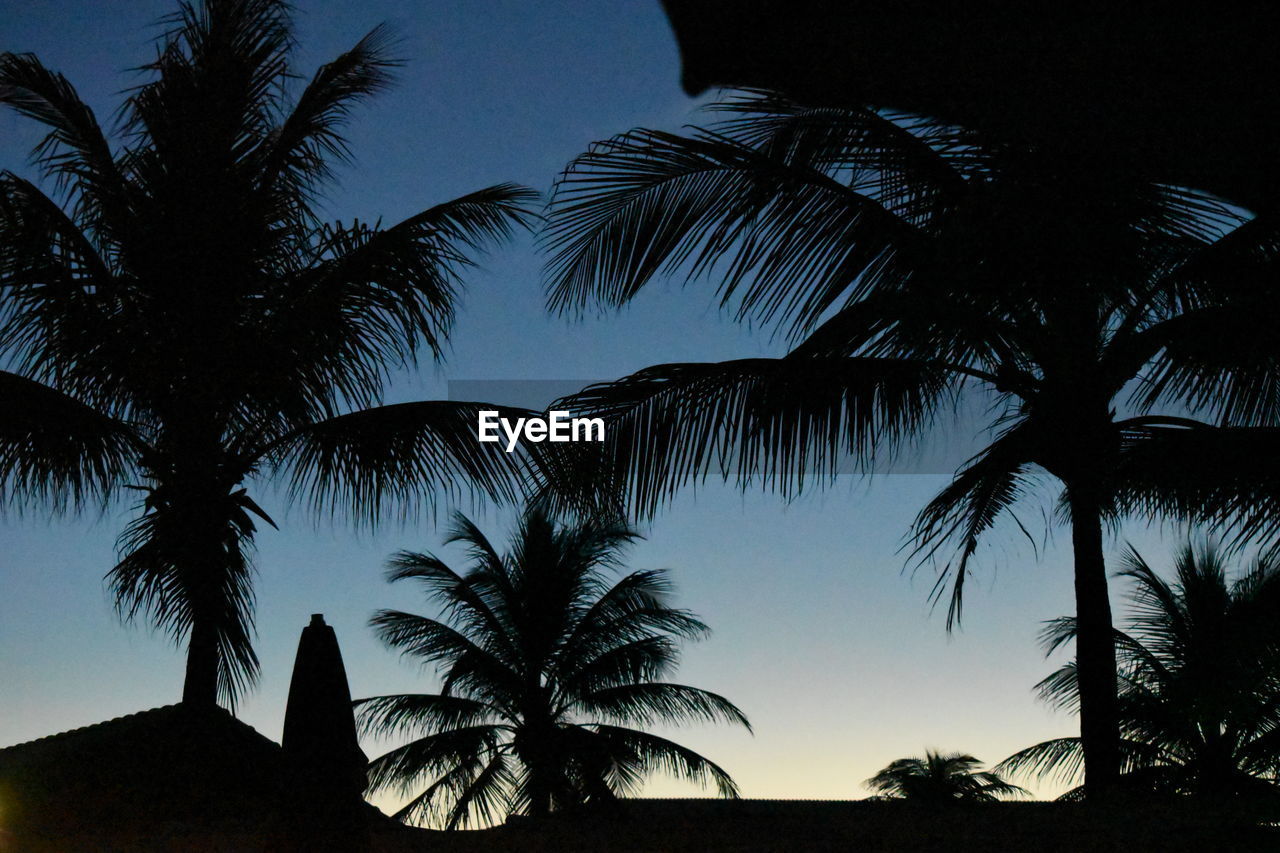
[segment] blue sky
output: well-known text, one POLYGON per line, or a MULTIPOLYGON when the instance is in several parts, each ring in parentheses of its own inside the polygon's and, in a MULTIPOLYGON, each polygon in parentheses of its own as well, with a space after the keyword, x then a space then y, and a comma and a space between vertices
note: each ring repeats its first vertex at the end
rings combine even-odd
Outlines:
MULTIPOLYGON (((903 573, 902 538, 914 513, 946 480, 938 475, 896 474, 867 479, 844 476, 832 490, 785 505, 778 499, 712 485, 682 497, 645 529, 648 539, 634 549, 631 566, 671 568, 682 604, 700 613, 715 631, 711 639, 688 649, 679 679, 729 696, 752 718, 756 734, 691 728, 678 738, 722 764, 754 798, 846 798, 866 795, 859 784, 890 760, 931 747, 970 752, 991 763, 1039 739, 1072 733, 1074 721, 1037 703, 1030 688, 1050 670, 1034 639, 1044 620, 1071 612, 1069 538, 1058 530, 1038 552, 1005 528, 992 535, 967 601, 964 629, 948 637, 942 609, 930 611, 931 573, 903 573)), ((461 193, 509 179, 546 191, 559 170, 590 142, 638 126, 676 129, 698 105, 680 90, 677 49, 657 0, 429 3, 389 0, 344 3, 298 0, 299 68, 309 71, 385 19, 397 27, 407 64, 396 89, 359 114, 349 136, 357 159, 328 198, 331 217, 394 220, 461 193)), ((0 746, 178 700, 183 658, 170 641, 143 626, 121 627, 101 580, 114 561, 113 537, 133 512, 126 504, 102 516, 51 519, 39 512, 0 514, 0 746)), ((777 342, 731 322, 715 305, 709 288, 657 283, 623 313, 571 321, 545 314, 533 241, 526 238, 486 258, 470 282, 447 362, 401 376, 390 399, 447 397, 447 380, 600 380, 653 364, 776 354, 777 342)), ((258 490, 283 529, 259 537, 258 649, 263 665, 262 684, 239 708, 242 719, 278 739, 297 635, 312 612, 323 612, 339 634, 354 696, 431 689, 433 677, 395 659, 375 642, 364 623, 376 607, 429 611, 410 588, 392 588, 381 581, 381 564, 396 549, 437 550, 447 510, 370 533, 287 509, 279 493, 258 490)), ((31 51, 68 76, 105 121, 151 50, 152 23, 174 8, 168 0, 105 3, 100 0, 0 0, 0 50, 31 51)), ((38 132, 5 112, 0 115, 0 168, 22 169, 38 132)), ((1112 554, 1129 538, 1159 564, 1173 545, 1144 530, 1128 530, 1112 543, 1112 554)), ((477 518, 494 539, 504 538, 505 513, 479 510, 477 518)), ((691 789, 657 780, 648 793, 680 796, 691 789)))

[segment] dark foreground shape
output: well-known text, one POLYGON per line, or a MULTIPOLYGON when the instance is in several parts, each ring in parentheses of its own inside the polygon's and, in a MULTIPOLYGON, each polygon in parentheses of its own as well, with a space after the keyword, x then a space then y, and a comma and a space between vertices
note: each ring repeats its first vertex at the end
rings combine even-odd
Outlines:
POLYGON ((1197 814, 1186 806, 1138 809, 1103 809, 1079 803, 991 803, 942 808, 890 801, 791 801, 690 799, 686 800, 630 800, 594 815, 565 815, 541 821, 529 820, 491 830, 403 837, 405 846, 382 849, 454 852, 517 851, 524 853, 636 853, 655 850, 664 853, 743 853, 747 851, 794 851, 798 853, 913 853, 917 851, 1034 851, 1040 853, 1135 853, 1142 851, 1181 853, 1225 850, 1250 852, 1280 850, 1280 835, 1239 816, 1197 814))
POLYGON ((300 792, 306 801, 326 812, 330 804, 362 799, 366 784, 367 757, 359 746, 347 677, 334 629, 326 624, 321 614, 313 614, 310 623, 302 632, 296 656, 283 725, 282 744, 285 759, 305 790, 300 792))
POLYGON ((1276 4, 1195 4, 1197 12, 1173 15, 1166 4, 1142 0, 1127 3, 1093 0, 1056 4, 1003 0, 976 0, 960 5, 948 0, 662 0, 680 47, 684 88, 694 94, 714 86, 772 87, 808 104, 869 105, 918 112, 1034 144, 1067 144, 1106 158, 1123 157, 1156 180, 1208 190, 1255 209, 1270 208, 1280 189, 1280 159, 1274 158, 1272 142, 1280 130, 1280 103, 1260 81, 1280 77, 1280 53, 1274 46, 1280 11, 1276 4))
POLYGON ((286 716, 284 749, 216 705, 183 703, 149 710, 0 750, 0 851, 232 851, 236 853, 375 850, 380 836, 410 833, 363 800, 363 756, 357 744, 345 674, 334 631, 317 616, 302 634, 286 716))

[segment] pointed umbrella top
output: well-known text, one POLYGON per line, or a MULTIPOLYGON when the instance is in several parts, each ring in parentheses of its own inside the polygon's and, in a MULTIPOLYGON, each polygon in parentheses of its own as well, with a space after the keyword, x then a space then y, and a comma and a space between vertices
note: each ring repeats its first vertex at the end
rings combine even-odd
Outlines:
POLYGON ((302 630, 286 707, 282 744, 285 755, 317 795, 327 793, 337 796, 362 796, 366 783, 367 758, 359 746, 347 678, 335 632, 325 623, 322 614, 313 614, 309 625, 302 630))

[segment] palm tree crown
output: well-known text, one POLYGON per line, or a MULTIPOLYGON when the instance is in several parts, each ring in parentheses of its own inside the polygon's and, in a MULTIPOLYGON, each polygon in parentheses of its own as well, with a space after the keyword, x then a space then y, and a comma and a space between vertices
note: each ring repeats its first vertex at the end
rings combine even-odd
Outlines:
POLYGON ((492 497, 514 497, 522 464, 481 450, 471 436, 477 405, 434 402, 376 407, 391 371, 444 349, 468 256, 529 222, 530 190, 501 184, 425 210, 397 224, 323 222, 314 201, 349 153, 341 132, 356 106, 389 87, 395 66, 389 31, 378 26, 295 91, 290 5, 282 0, 205 0, 183 3, 169 20, 143 84, 129 91, 114 142, 67 80, 28 54, 0 54, 0 102, 49 130, 34 154, 39 173, 57 189, 53 197, 13 172, 0 172, 0 359, 0 486, 11 501, 40 501, 60 509, 117 497, 124 486, 142 491, 142 512, 120 538, 121 560, 109 577, 123 615, 145 614, 189 647, 185 700, 232 701, 254 678, 251 545, 257 521, 269 521, 244 484, 276 475, 317 504, 354 507, 359 518, 372 521, 388 505, 466 487, 492 497))
POLYGON ((690 612, 669 606, 670 584, 661 570, 635 571, 613 581, 608 574, 620 565, 621 549, 638 536, 625 526, 591 523, 558 526, 538 507, 525 512, 507 553, 501 556, 473 523, 459 514, 450 541, 465 543, 473 565, 462 575, 431 554, 401 552, 390 562, 390 580, 418 580, 444 613, 439 620, 397 611, 380 611, 371 622, 382 641, 402 654, 439 667, 443 680, 439 693, 380 696, 357 701, 360 722, 366 734, 419 736, 371 762, 370 788, 393 788, 413 796, 397 815, 401 820, 425 820, 452 828, 477 820, 489 823, 507 814, 543 815, 567 806, 604 801, 636 791, 655 770, 714 785, 721 796, 737 796, 737 786, 721 767, 683 746, 633 727, 703 720, 749 725, 741 711, 720 695, 664 680, 678 663, 677 640, 701 637, 709 629, 690 612))
POLYGON ((785 358, 659 365, 577 394, 564 406, 610 417, 603 474, 584 479, 621 484, 635 513, 650 513, 680 487, 713 475, 790 494, 835 476, 850 458, 871 466, 935 424, 960 395, 977 391, 993 410, 990 446, 960 467, 951 483, 919 513, 913 529, 917 557, 939 565, 935 595, 949 595, 948 625, 960 617, 965 583, 982 539, 1046 473, 1057 481, 1074 548, 1085 740, 1099 791, 1113 782, 1118 766, 1110 608, 1103 553, 1103 523, 1128 508, 1191 507, 1228 478, 1222 469, 1168 491, 1189 468, 1168 463, 1187 441, 1239 444, 1237 432, 1215 425, 1220 416, 1255 424, 1273 412, 1274 363, 1237 343, 1215 352, 1215 323, 1244 321, 1252 289, 1234 280, 1233 270, 1265 266, 1271 233, 1200 193, 1147 182, 1123 164, 1082 163, 1069 148, 1031 151, 921 117, 862 109, 808 108, 767 93, 753 93, 716 106, 732 118, 684 136, 640 130, 598 144, 571 165, 555 191, 547 233, 549 299, 558 308, 624 304, 657 274, 718 277, 720 297, 740 317, 770 325, 793 342, 785 358))
POLYGON ((924 758, 912 757, 895 760, 866 782, 866 786, 876 792, 876 798, 904 799, 925 803, 985 802, 994 801, 1007 796, 1021 796, 1027 793, 1024 789, 1006 782, 993 772, 978 770, 982 763, 971 755, 957 753, 946 754, 928 749, 924 758))
MULTIPOLYGON (((1221 553, 1214 546, 1187 546, 1178 554, 1172 583, 1159 576, 1136 552, 1129 551, 1121 575, 1131 582, 1128 631, 1116 633, 1120 667, 1120 713, 1126 785, 1138 791, 1218 797, 1261 795, 1273 798, 1280 794, 1280 647, 1275 630, 1280 621, 1280 564, 1261 558, 1232 581, 1221 553)), ((1070 781, 1077 779, 1082 761, 1078 738, 1063 738, 1036 744, 1003 761, 1000 768, 1070 781)), ((1068 663, 1039 684, 1039 692, 1046 701, 1069 710, 1079 707, 1075 665, 1068 663)), ((1075 639, 1076 620, 1066 618, 1052 621, 1045 632, 1047 649, 1052 650, 1075 639)))

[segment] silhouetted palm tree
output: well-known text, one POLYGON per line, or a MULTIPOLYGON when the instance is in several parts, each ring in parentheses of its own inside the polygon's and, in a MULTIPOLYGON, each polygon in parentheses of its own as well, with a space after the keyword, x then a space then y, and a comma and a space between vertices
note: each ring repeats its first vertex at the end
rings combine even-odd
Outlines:
MULTIPOLYGON (((1217 548, 1186 546, 1176 560, 1176 581, 1164 581, 1136 552, 1129 551, 1121 575, 1132 582, 1128 631, 1116 635, 1121 669, 1119 699, 1125 784, 1139 791, 1212 797, 1261 795, 1280 800, 1280 568, 1274 561, 1259 560, 1232 581, 1217 548)), ((1059 738, 1028 747, 1003 761, 996 769, 1078 782, 1082 763, 1079 738, 1059 738)), ((1078 709, 1079 693, 1076 669, 1070 662, 1041 682, 1037 689, 1045 700, 1068 711, 1078 709)), ((1044 634, 1049 652, 1074 640, 1078 629, 1073 618, 1052 621, 1044 634)))
POLYGON ((394 66, 387 29, 376 28, 313 76, 290 100, 293 42, 289 5, 281 0, 206 0, 180 4, 141 85, 129 91, 114 144, 68 81, 29 54, 0 54, 0 102, 49 130, 34 153, 41 175, 59 190, 53 197, 12 172, 0 172, 0 349, 9 370, 0 374, 0 483, 11 498, 65 508, 114 497, 123 485, 144 492, 143 511, 120 538, 121 560, 109 576, 120 611, 129 619, 142 612, 188 647, 184 700, 231 702, 255 678, 250 550, 256 518, 271 522, 245 491, 245 483, 280 476, 317 505, 351 506, 362 519, 374 520, 388 503, 467 487, 494 497, 512 497, 523 473, 518 461, 480 450, 473 436, 476 404, 423 402, 375 408, 390 373, 425 353, 441 356, 470 254, 529 222, 532 191, 505 183, 432 207, 395 225, 321 222, 312 203, 349 152, 341 133, 354 108, 389 85, 394 66))
POLYGON ((694 614, 669 605, 670 585, 663 570, 635 571, 613 581, 608 574, 621 566, 621 550, 638 536, 625 526, 596 523, 560 527, 537 507, 525 513, 505 555, 500 555, 473 522, 459 514, 450 541, 465 543, 473 566, 463 575, 430 554, 402 552, 392 560, 388 578, 419 580, 444 613, 439 620, 397 611, 381 611, 371 621, 382 641, 410 658, 439 665, 443 680, 439 693, 382 696, 356 701, 363 731, 377 735, 420 735, 370 763, 370 788, 394 788, 413 797, 396 816, 403 820, 429 820, 451 828, 512 814, 543 815, 566 806, 602 801, 636 791, 654 771, 714 785, 721 796, 737 796, 737 786, 723 769, 689 749, 632 726, 682 723, 697 719, 750 726, 740 710, 720 695, 664 680, 678 664, 677 640, 699 638, 709 630, 694 614))
POLYGON ((948 626, 960 616, 964 583, 979 540, 1045 470, 1060 483, 1074 548, 1084 742, 1091 783, 1101 792, 1117 779, 1119 761, 1111 619, 1103 549, 1103 523, 1123 507, 1152 508, 1166 502, 1168 450, 1186 436, 1224 438, 1222 430, 1182 415, 1200 408, 1212 415, 1266 414, 1274 372, 1266 358, 1240 365, 1228 380, 1207 356, 1206 325, 1192 320, 1238 308, 1247 288, 1222 286, 1212 261, 1258 243, 1232 212, 1194 192, 1139 182, 1121 168, 1073 160, 1071 151, 1026 150, 915 116, 846 109, 808 109, 759 92, 718 105, 734 117, 684 137, 640 129, 598 144, 568 167, 551 205, 548 233, 550 302, 561 309, 623 304, 657 273, 720 277, 718 293, 737 315, 782 330, 795 343, 785 358, 654 366, 615 383, 591 387, 561 405, 610 416, 604 468, 581 479, 620 483, 632 512, 650 513, 679 487, 714 474, 791 493, 834 476, 851 456, 869 465, 933 425, 962 391, 983 390, 994 408, 996 436, 917 517, 913 530, 919 559, 942 557, 945 543, 959 542, 955 559, 941 561, 936 595, 951 587, 948 626))
POLYGON ((1027 795, 1024 789, 1006 782, 993 772, 979 770, 981 762, 972 756, 959 753, 945 754, 928 749, 924 758, 912 757, 895 760, 863 784, 877 793, 875 798, 904 799, 926 803, 940 804, 944 803, 996 801, 1002 797, 1027 795))

